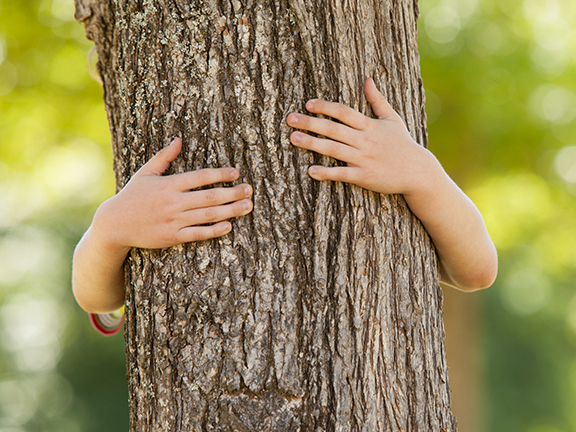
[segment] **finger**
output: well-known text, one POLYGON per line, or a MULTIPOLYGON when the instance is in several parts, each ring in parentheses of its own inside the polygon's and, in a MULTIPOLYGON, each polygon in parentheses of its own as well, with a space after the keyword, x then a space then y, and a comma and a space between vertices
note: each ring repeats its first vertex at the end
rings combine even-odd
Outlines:
POLYGON ((178 244, 205 240, 222 236, 229 233, 233 227, 230 222, 225 221, 209 226, 202 226, 184 227, 178 232, 177 237, 178 244))
POLYGON ((192 226, 213 223, 236 217, 243 216, 251 212, 253 208, 253 204, 251 200, 247 199, 242 200, 230 204, 203 208, 189 210, 183 213, 183 223, 187 226, 192 226))
POLYGON ((364 89, 365 94, 367 98, 371 105, 375 115, 380 119, 385 119, 397 115, 397 114, 388 102, 384 96, 380 93, 375 84, 372 78, 368 78, 365 82, 364 89))
POLYGON ((293 132, 290 136, 290 141, 296 146, 319 153, 324 155, 329 156, 344 162, 355 164, 359 162, 362 153, 357 149, 351 146, 335 141, 313 137, 307 134, 299 132, 293 132))
POLYGON ((350 144, 354 142, 354 135, 357 131, 345 125, 329 120, 295 113, 291 113, 287 119, 288 124, 293 127, 319 134, 338 141, 350 144))
POLYGON ((251 196, 253 191, 251 186, 247 184, 242 184, 231 188, 215 188, 187 193, 186 199, 183 204, 184 210, 189 210, 207 207, 217 206, 235 201, 238 201, 251 196))
POLYGON ((239 176, 239 172, 234 168, 209 168, 177 174, 174 175, 174 178, 177 183, 177 187, 182 191, 189 190, 204 186, 210 185, 216 183, 222 183, 235 181, 239 176))
POLYGON ((157 153, 144 165, 140 171, 142 173, 154 175, 161 175, 168 167, 171 162, 177 157, 181 150, 182 146, 182 140, 179 138, 175 138, 170 145, 164 148, 157 153))
POLYGON ((324 181, 323 180, 339 181, 341 182, 357 184, 358 180, 359 180, 360 168, 352 167, 334 167, 314 166, 309 167, 309 175, 316 180, 324 181))
POLYGON ((345 124, 355 129, 363 130, 368 126, 369 118, 357 111, 349 107, 339 103, 330 102, 318 99, 307 102, 306 109, 310 112, 317 114, 322 114, 339 120, 345 124))

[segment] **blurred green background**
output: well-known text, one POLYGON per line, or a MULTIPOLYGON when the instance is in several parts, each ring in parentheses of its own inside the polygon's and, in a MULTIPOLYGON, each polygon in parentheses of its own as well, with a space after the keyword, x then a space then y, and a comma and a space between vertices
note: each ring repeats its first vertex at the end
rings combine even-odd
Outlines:
MULTIPOLYGON (((431 150, 481 209, 500 254, 500 273, 494 288, 460 298, 461 294, 447 293, 447 338, 464 328, 470 336, 448 349, 451 374, 465 369, 464 378, 454 379, 455 404, 474 394, 473 404, 458 413, 462 432, 502 431, 555 432, 576 430, 576 29, 576 2, 569 0, 422 0, 419 43, 426 91, 431 150), (457 366, 460 349, 465 367, 457 366)), ((83 27, 73 20, 73 0, 0 0, 0 432, 126 431, 128 427, 127 400, 122 335, 104 339, 94 331, 70 294, 71 253, 99 204, 114 192, 108 129, 99 84, 90 76, 87 58, 92 44, 85 39, 83 27)))

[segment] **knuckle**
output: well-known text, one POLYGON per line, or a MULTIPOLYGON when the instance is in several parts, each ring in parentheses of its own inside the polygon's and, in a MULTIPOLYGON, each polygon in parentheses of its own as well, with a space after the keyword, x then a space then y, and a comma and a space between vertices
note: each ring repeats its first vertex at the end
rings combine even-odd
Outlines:
POLYGON ((204 197, 204 201, 207 203, 212 203, 216 202, 218 198, 218 194, 213 190, 209 190, 205 192, 204 197))
POLYGON ((227 206, 226 213, 226 218, 231 218, 236 217, 241 215, 243 211, 243 206, 242 201, 233 204, 229 206, 227 206))
POLYGON ((171 191, 172 187, 172 179, 168 176, 164 177, 160 177, 157 182, 156 187, 161 196, 164 196, 171 191))
POLYGON ((332 136, 337 135, 338 130, 338 126, 335 122, 329 121, 327 121, 326 127, 326 131, 329 136, 332 136))
POLYGON ((169 211, 165 214, 164 219, 164 223, 167 225, 165 226, 171 227, 178 224, 179 221, 174 212, 171 212, 169 211))
POLYGON ((227 169, 226 169, 218 168, 220 169, 216 169, 213 171, 212 182, 218 181, 216 182, 225 182, 229 180, 229 173, 227 169))
POLYGON ((234 202, 236 203, 225 205, 222 209, 220 220, 225 220, 234 217, 238 216, 239 214, 237 210, 240 206, 238 202, 234 202))
MULTIPOLYGON (((194 242, 198 241, 203 240, 203 238, 201 234, 201 231, 196 227, 190 227, 185 230, 185 241, 188 242, 194 242)), ((184 233, 182 233, 183 235, 184 237, 184 233)))
POLYGON ((307 135, 305 140, 305 144, 307 149, 311 149, 316 151, 317 148, 322 145, 322 143, 325 139, 326 138, 322 138, 323 134, 318 134, 318 136, 315 136, 307 135))
POLYGON ((172 199, 165 202, 164 207, 164 211, 165 217, 168 223, 173 223, 177 221, 182 208, 182 203, 176 199, 172 199))
POLYGON ((336 168, 335 173, 336 178, 340 181, 345 182, 347 182, 349 177, 348 175, 348 171, 343 168, 336 168))
POLYGON ((326 143, 326 153, 329 155, 333 156, 337 156, 339 153, 339 147, 336 143, 329 141, 331 142, 326 143))
POLYGON ((199 230, 194 229, 190 231, 190 232, 187 236, 186 241, 189 242, 195 242, 203 240, 203 238, 198 231, 199 230))
POLYGON ((216 225, 214 225, 210 227, 208 234, 209 238, 213 238, 221 236, 223 233, 221 229, 221 228, 216 225))
POLYGON ((207 222, 211 222, 215 220, 217 216, 215 210, 212 208, 206 208, 204 211, 204 218, 207 222))
POLYGON ((198 184, 203 185, 208 183, 209 181, 209 174, 210 173, 205 170, 199 170, 195 172, 195 179, 198 184))

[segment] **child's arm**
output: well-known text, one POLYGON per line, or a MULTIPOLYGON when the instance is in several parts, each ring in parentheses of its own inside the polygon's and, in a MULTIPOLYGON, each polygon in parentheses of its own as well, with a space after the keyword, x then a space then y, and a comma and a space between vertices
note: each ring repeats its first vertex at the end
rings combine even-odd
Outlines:
POLYGON ((497 272, 497 254, 481 215, 473 203, 448 176, 432 153, 417 144, 411 137, 401 119, 376 88, 372 79, 365 81, 365 93, 378 119, 370 118, 344 105, 318 100, 309 101, 306 105, 307 110, 314 114, 321 114, 339 120, 344 124, 316 117, 293 113, 287 117, 289 126, 321 135, 327 138, 319 138, 300 132, 293 132, 289 138, 294 145, 329 156, 347 163, 346 167, 311 166, 308 171, 314 179, 349 182, 374 191, 387 194, 402 194, 414 214, 420 219, 433 240, 440 262, 441 281, 462 290, 471 291, 488 287, 494 282, 497 272))
POLYGON ((215 188, 197 191, 190 191, 199 187, 222 182, 232 182, 240 176, 235 168, 206 169, 167 176, 161 175, 181 151, 182 142, 177 137, 172 144, 161 151, 140 169, 119 193, 102 204, 96 212, 93 222, 76 247, 73 262, 73 290, 78 303, 85 310, 92 313, 103 313, 116 310, 124 304, 124 262, 131 247, 154 248, 164 248, 183 243, 208 239, 228 234, 233 226, 226 219, 245 215, 252 210, 251 194, 252 190, 249 185, 243 184, 228 188, 215 188), (208 226, 197 226, 207 223, 215 223, 208 226))

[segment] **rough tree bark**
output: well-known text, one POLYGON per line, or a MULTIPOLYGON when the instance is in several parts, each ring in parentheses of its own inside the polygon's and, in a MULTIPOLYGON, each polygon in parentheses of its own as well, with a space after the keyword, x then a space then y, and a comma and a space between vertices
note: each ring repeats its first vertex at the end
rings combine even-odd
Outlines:
POLYGON ((383 196, 338 183, 312 181, 306 169, 318 157, 290 146, 285 118, 290 111, 303 111, 306 99, 318 97, 341 102, 370 113, 362 92, 363 79, 372 76, 405 121, 415 140, 426 146, 424 102, 416 40, 417 0, 76 0, 76 18, 85 24, 88 37, 95 42, 111 132, 117 185, 120 189, 149 157, 176 136, 182 136, 185 148, 170 172, 234 165, 254 188, 252 215, 234 221, 232 233, 220 239, 163 250, 133 250, 127 262, 126 349, 132 431, 451 431, 457 429, 451 411, 436 257, 427 234, 399 196, 383 196))

